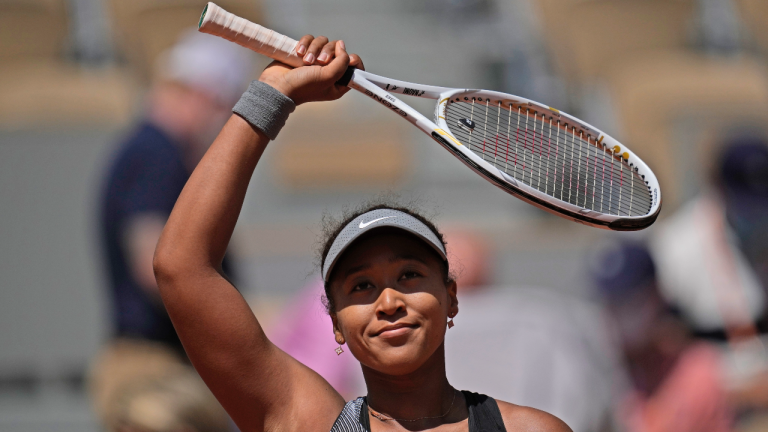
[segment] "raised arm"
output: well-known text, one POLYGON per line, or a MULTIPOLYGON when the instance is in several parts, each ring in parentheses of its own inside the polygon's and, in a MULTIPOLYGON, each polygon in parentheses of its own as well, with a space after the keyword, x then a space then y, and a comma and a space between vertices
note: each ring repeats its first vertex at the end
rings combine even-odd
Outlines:
MULTIPOLYGON (((267 136, 238 115, 233 115, 194 171, 179 197, 160 238, 154 257, 154 269, 162 299, 191 361, 206 383, 242 431, 280 430, 329 430, 343 406, 343 399, 324 379, 277 348, 267 339, 258 321, 238 291, 221 274, 221 263, 239 215, 250 178, 269 141, 267 136)), ((265 70, 260 79, 290 98, 298 105, 303 102, 338 99, 349 89, 334 84, 343 74, 349 64, 359 64, 359 59, 354 55, 351 63, 343 44, 309 36, 301 41, 314 56, 306 62, 315 64, 295 69, 275 62, 265 70)))

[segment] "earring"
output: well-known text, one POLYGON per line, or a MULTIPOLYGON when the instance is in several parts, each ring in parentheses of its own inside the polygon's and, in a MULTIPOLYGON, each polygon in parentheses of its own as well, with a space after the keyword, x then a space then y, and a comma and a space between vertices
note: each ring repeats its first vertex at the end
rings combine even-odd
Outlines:
POLYGON ((448 329, 452 329, 450 328, 454 327, 453 316, 451 315, 449 315, 450 319, 447 323, 447 324, 448 329))
POLYGON ((335 349, 335 353, 336 351, 337 355, 341 355, 344 351, 342 347, 342 344, 346 343, 343 337, 338 337, 336 338, 336 342, 339 346, 335 349))

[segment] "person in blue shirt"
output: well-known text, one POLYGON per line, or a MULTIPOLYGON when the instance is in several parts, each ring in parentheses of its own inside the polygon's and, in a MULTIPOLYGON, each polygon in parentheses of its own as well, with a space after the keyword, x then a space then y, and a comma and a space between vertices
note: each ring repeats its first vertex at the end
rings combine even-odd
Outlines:
MULTIPOLYGON (((96 408, 108 429, 117 421, 114 406, 129 385, 183 371, 193 373, 170 319, 161 301, 152 268, 152 258, 157 241, 176 200, 195 166, 229 115, 231 107, 246 87, 252 68, 247 52, 223 40, 192 31, 183 36, 177 45, 160 57, 157 76, 148 95, 145 115, 120 144, 110 164, 100 199, 100 239, 108 283, 112 329, 110 341, 97 362, 92 375, 96 408)), ((229 262, 224 260, 224 271, 230 271, 229 262)))
POLYGON ((145 273, 145 255, 157 240, 156 230, 161 229, 189 175, 189 171, 183 161, 183 146, 159 126, 145 119, 123 144, 110 170, 101 210, 101 235, 107 262, 112 301, 113 336, 146 339, 163 343, 176 349, 180 348, 180 343, 166 312, 157 297, 154 276, 145 273))

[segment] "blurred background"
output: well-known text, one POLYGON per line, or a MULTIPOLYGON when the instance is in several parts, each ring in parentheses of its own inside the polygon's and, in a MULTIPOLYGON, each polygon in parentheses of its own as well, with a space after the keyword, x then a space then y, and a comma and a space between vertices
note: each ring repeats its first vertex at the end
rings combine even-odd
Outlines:
MULTIPOLYGON (((555 413, 577 431, 768 431, 768 357, 765 346, 768 275, 768 3, 764 0, 404 0, 371 3, 346 0, 220 0, 223 8, 297 38, 306 33, 343 39, 351 52, 360 53, 369 72, 424 84, 500 90, 542 102, 580 117, 624 142, 649 164, 661 181, 664 205, 658 223, 641 233, 612 233, 561 220, 512 198, 476 176, 422 134, 353 91, 338 102, 300 106, 257 169, 228 254, 229 272, 277 344, 319 371, 348 398, 365 393, 358 367, 348 353, 336 358, 330 323, 323 314, 314 256, 323 213, 335 214, 376 194, 393 193, 424 208, 447 233, 449 251, 460 272, 460 312, 446 340, 449 379, 456 386, 555 413)), ((138 287, 159 226, 175 200, 172 190, 182 183, 238 95, 268 62, 238 49, 229 54, 191 33, 206 2, 195 0, 0 0, 0 431, 231 431, 233 426, 181 414, 174 420, 157 413, 203 412, 208 399, 179 400, 199 388, 172 336, 163 333, 162 307, 155 302, 149 281, 141 301, 127 297, 117 267, 138 287), (133 356, 133 369, 158 370, 147 385, 104 397, 104 376, 115 376, 112 361, 133 356), (136 189, 120 182, 138 173, 152 173, 136 189), (168 170, 154 159, 176 164, 175 186, 170 185, 168 170), (152 185, 169 193, 158 198, 152 185)), ((407 100, 429 115, 433 101, 407 100)))

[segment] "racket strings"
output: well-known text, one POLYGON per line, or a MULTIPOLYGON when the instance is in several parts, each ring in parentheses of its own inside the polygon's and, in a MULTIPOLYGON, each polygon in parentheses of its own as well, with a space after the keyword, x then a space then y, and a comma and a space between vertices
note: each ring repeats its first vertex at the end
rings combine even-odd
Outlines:
MULTIPOLYGON (((568 177, 566 181, 569 187, 568 194, 569 199, 582 207, 599 210, 598 203, 606 212, 606 195, 609 203, 609 208, 613 209, 613 204, 614 197, 606 194, 603 186, 598 193, 597 184, 598 179, 603 180, 603 174, 607 167, 603 163, 605 152, 599 158, 595 158, 592 151, 589 158, 585 157, 585 142, 581 142, 580 157, 574 166, 572 158, 569 164, 565 164, 562 168, 568 168, 568 177), (591 176, 592 182, 587 181, 591 176), (597 176, 598 170, 601 175, 597 176)), ((547 137, 547 129, 546 126, 543 134, 528 135, 529 139, 524 143, 524 149, 530 148, 534 154, 532 167, 526 167, 526 171, 520 178, 527 184, 553 196, 558 197, 558 190, 557 177, 547 173, 547 170, 554 175, 557 171, 552 169, 553 162, 559 162, 560 152, 558 140, 556 138, 556 157, 552 158, 551 142, 547 137), (540 170, 544 170, 544 175, 539 177, 535 184, 532 180, 535 173, 540 170), (554 182, 552 191, 548 184, 551 176, 554 182), (537 165, 536 153, 543 162, 537 165), (549 157, 544 164, 545 148, 549 157), (541 181, 544 176, 544 186, 541 186, 541 181)), ((570 140, 573 154, 578 147, 579 140, 575 137, 564 136, 567 145, 570 140)), ((624 190, 629 190, 630 198, 635 197, 631 192, 631 185, 624 185, 620 183, 624 190)), ((631 214, 631 208, 623 208, 627 205, 621 205, 621 210, 631 214)), ((568 157, 568 146, 566 145, 564 159, 568 157)), ((626 168, 618 164, 613 165, 614 170, 617 166, 621 169, 626 168)), ((560 196, 564 195, 564 188, 560 189, 560 196)), ((560 181, 566 178, 561 175, 560 181)), ((618 199, 618 204, 624 201, 618 199)))
MULTIPOLYGON (((533 152, 539 157, 539 161, 533 160, 533 166, 537 168, 540 165, 546 165, 540 161, 546 153, 552 160, 545 163, 553 163, 556 159, 552 159, 553 145, 555 148, 555 158, 559 157, 558 153, 561 151, 559 141, 562 139, 563 131, 553 131, 546 128, 544 133, 529 131, 523 131, 522 135, 519 130, 512 134, 505 134, 501 138, 500 142, 504 142, 507 138, 518 142, 514 144, 522 144, 524 148, 530 147, 533 152), (557 142, 552 143, 552 137, 553 133, 557 142)), ((513 161, 505 160, 505 162, 513 162, 516 166, 518 161, 513 161)), ((517 151, 513 147, 511 151, 517 151)), ((531 167, 526 165, 526 169, 531 167)), ((525 166, 525 160, 522 165, 525 166)), ((506 154, 507 147, 504 151, 506 154)), ((587 142, 582 140, 585 144, 587 142)))
POLYGON ((552 117, 546 118, 534 112, 520 107, 516 109, 488 104, 477 104, 474 100, 470 102, 450 102, 446 111, 446 120, 452 133, 463 143, 480 157, 524 184, 566 202, 585 208, 603 213, 626 216, 638 216, 647 214, 651 206, 650 192, 644 183, 626 162, 594 141, 552 117), (471 127, 461 127, 461 119, 469 119, 471 127))
MULTIPOLYGON (((622 200, 616 196, 616 185, 613 191, 606 192, 604 187, 605 181, 602 173, 608 171, 608 182, 610 182, 611 171, 617 168, 621 170, 630 170, 627 166, 606 157, 605 150, 598 158, 593 151, 586 151, 592 144, 582 140, 581 142, 572 130, 571 133, 564 136, 565 146, 560 180, 564 186, 560 191, 560 195, 566 200, 564 194, 567 184, 567 191, 568 201, 583 207, 598 211, 615 213, 619 211, 628 214, 632 213, 631 208, 622 200), (605 162, 610 161, 614 165, 610 166, 605 162), (612 205, 615 198, 618 206, 612 205)), ((620 181, 619 185, 619 195, 627 194, 633 198, 632 186, 620 181)), ((545 189, 537 188, 558 198, 557 189, 553 193, 545 189)), ((650 207, 649 196, 646 201, 650 207)), ((620 174, 620 178, 624 178, 624 174, 620 174)))
MULTIPOLYGON (((559 142, 562 138, 563 131, 555 131, 556 141, 553 145, 551 138, 552 130, 549 130, 549 137, 546 133, 542 134, 528 130, 520 134, 521 127, 518 129, 512 138, 509 134, 505 134, 500 138, 500 142, 510 141, 515 141, 515 144, 522 144, 524 149, 530 148, 533 153, 538 153, 538 162, 534 156, 533 161, 533 165, 526 165, 527 154, 523 154, 522 164, 520 167, 515 159, 511 161, 505 157, 505 168, 509 167, 509 163, 513 163, 518 169, 523 168, 530 177, 529 168, 538 170, 540 166, 544 167, 545 163, 540 162, 546 153, 548 158, 545 169, 549 169, 558 157, 561 151, 559 142), (552 157, 552 148, 554 144, 555 149, 554 160, 552 157), (539 148, 537 152, 537 145, 539 148)), ((516 148, 511 148, 507 145, 504 149, 505 154, 509 151, 516 153, 520 151, 516 148)), ((524 180, 528 185, 530 178, 524 180)), ((497 155, 498 150, 494 149, 497 155)), ((563 157, 568 156, 567 153, 563 157)))

